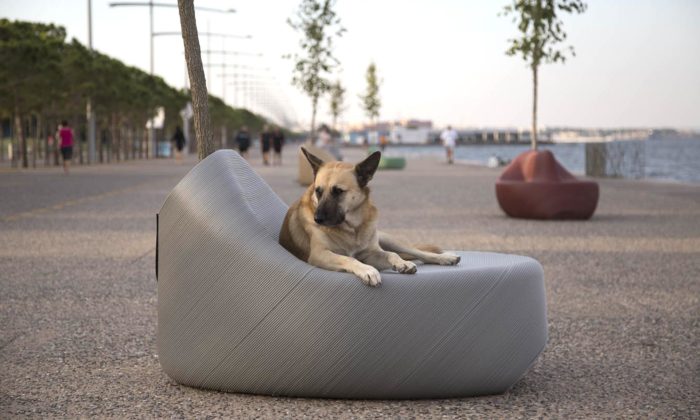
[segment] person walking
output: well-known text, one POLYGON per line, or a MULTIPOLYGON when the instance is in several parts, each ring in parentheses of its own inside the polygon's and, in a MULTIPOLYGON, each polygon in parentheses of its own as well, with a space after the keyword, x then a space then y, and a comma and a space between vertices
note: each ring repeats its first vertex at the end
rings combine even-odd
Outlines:
POLYGON ((265 125, 260 135, 261 147, 262 151, 263 163, 265 165, 270 165, 269 158, 269 154, 271 143, 271 136, 272 134, 269 129, 269 125, 265 125))
POLYGON ((389 142, 387 137, 385 134, 381 134, 379 138, 379 143, 380 149, 383 153, 384 152, 389 142))
POLYGON ((246 159, 248 158, 248 150, 251 144, 251 137, 249 132, 247 126, 243 125, 237 133, 235 138, 240 155, 246 159))
POLYGON ((458 137, 458 133, 449 125, 448 125, 446 130, 441 133, 440 138, 445 149, 447 157, 447 164, 453 164, 454 158, 454 150, 456 146, 456 142, 458 137))
POLYGON ((183 151, 185 143, 185 139, 184 134, 180 126, 176 126, 175 132, 172 139, 175 145, 175 156, 178 163, 181 163, 183 158, 183 151))
POLYGON ((326 125, 322 124, 318 131, 318 138, 316 142, 316 146, 323 149, 327 151, 339 161, 343 160, 342 154, 332 135, 330 128, 326 125))
POLYGON ((274 153, 273 158, 273 164, 281 166, 282 164, 282 149, 284 145, 285 138, 281 128, 276 126, 272 134, 272 140, 274 153))
POLYGON ((74 140, 74 134, 72 129, 70 128, 67 120, 63 120, 59 127, 59 131, 58 136, 60 139, 60 147, 61 153, 63 160, 63 166, 64 172, 67 176, 69 174, 69 170, 70 164, 72 160, 74 140))

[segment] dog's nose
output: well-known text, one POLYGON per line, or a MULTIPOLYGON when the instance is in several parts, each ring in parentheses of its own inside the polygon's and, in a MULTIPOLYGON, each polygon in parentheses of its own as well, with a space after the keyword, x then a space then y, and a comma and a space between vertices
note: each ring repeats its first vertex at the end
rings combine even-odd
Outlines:
POLYGON ((324 224, 322 223, 326 220, 324 218, 319 215, 315 215, 314 217, 314 221, 318 224, 324 224))

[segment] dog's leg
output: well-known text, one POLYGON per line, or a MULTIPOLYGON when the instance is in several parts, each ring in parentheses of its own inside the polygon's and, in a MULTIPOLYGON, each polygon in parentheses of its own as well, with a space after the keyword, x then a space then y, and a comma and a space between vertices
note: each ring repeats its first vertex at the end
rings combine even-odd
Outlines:
POLYGON ((393 252, 388 252, 378 247, 377 248, 368 250, 358 254, 358 259, 363 262, 372 266, 380 270, 385 270, 390 268, 400 273, 407 274, 414 274, 417 270, 416 265, 412 262, 404 260, 397 254, 393 252))
POLYGON ((345 272, 349 272, 355 274, 365 285, 376 286, 381 284, 381 277, 378 270, 374 267, 363 263, 354 258, 340 255, 328 250, 324 250, 316 252, 311 251, 308 261, 309 264, 322 268, 334 271, 345 272))
POLYGON ((450 253, 439 253, 424 251, 410 245, 404 243, 382 232, 378 232, 378 238, 380 247, 384 250, 407 255, 406 256, 420 260, 428 264, 451 265, 455 265, 460 262, 461 257, 450 253))

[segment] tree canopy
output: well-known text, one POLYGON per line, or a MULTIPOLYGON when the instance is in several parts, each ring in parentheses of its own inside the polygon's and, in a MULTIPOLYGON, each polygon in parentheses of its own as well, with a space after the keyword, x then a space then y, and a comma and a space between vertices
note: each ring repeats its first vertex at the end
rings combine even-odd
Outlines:
MULTIPOLYGON (((42 116, 44 121, 54 125, 64 119, 70 121, 80 140, 85 118, 86 101, 90 97, 97 116, 98 129, 111 132, 115 142, 118 136, 116 130, 126 127, 133 133, 143 129, 147 121, 154 116, 159 106, 165 109, 164 131, 171 133, 175 126, 182 124, 179 113, 189 101, 189 92, 170 87, 161 77, 150 74, 97 51, 91 50, 74 39, 66 43, 66 32, 63 27, 48 24, 0 19, 0 118, 13 117, 20 122, 19 127, 25 126, 22 122, 31 116, 42 116)), ((255 128, 263 125, 264 119, 246 110, 232 108, 216 97, 210 96, 214 124, 228 126, 233 129, 243 124, 255 128)), ((19 137, 20 153, 27 156, 21 133, 14 133, 19 137)))
POLYGON ((333 127, 335 130, 338 117, 342 114, 345 109, 345 94, 346 90, 341 83, 339 79, 331 85, 330 92, 330 96, 329 107, 330 113, 333 118, 333 127))
POLYGON ((567 51, 574 57, 575 53, 573 46, 569 46, 564 49, 556 48, 557 44, 563 43, 567 36, 563 28, 563 23, 557 12, 574 13, 584 13, 587 7, 583 0, 513 0, 513 4, 504 6, 503 15, 507 16, 512 15, 513 19, 521 33, 520 37, 509 40, 510 44, 506 54, 511 56, 520 54, 523 59, 531 66, 538 66, 541 62, 552 63, 565 61, 567 51))
POLYGON ((333 55, 333 36, 341 37, 345 30, 340 24, 340 20, 333 9, 335 0, 302 0, 296 16, 296 20, 288 19, 288 24, 294 29, 301 33, 300 45, 301 53, 293 56, 294 64, 292 84, 296 86, 312 100, 312 113, 311 132, 313 136, 315 128, 315 118, 319 98, 331 89, 331 84, 329 77, 331 72, 339 63, 338 59, 333 55))
POLYGON ((508 56, 520 55, 531 69, 533 78, 533 103, 531 137, 532 148, 536 150, 538 141, 537 122, 538 73, 538 67, 542 62, 547 63, 565 62, 567 52, 574 56, 575 52, 572 45, 560 50, 557 45, 564 42, 567 36, 563 29, 563 23, 558 14, 559 12, 568 13, 584 13, 587 7, 586 3, 582 0, 512 0, 512 3, 504 7, 502 14, 506 16, 513 15, 513 20, 521 34, 519 38, 509 39, 510 45, 506 52, 508 56))
POLYGON ((380 83, 377 76, 376 66, 375 63, 371 63, 368 67, 365 77, 367 84, 365 94, 360 96, 362 103, 362 107, 368 118, 373 121, 378 118, 381 107, 381 100, 379 96, 379 87, 380 83))

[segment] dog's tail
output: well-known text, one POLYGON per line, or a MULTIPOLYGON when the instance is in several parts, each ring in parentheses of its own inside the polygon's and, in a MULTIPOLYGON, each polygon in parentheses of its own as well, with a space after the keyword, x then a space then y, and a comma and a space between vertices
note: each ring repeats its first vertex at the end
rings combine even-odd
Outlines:
POLYGON ((414 246, 416 248, 423 251, 439 254, 445 252, 439 246, 432 244, 419 244, 414 246))
MULTIPOLYGON (((433 253, 440 254, 444 251, 439 247, 432 244, 420 244, 413 246, 417 249, 423 251, 433 253)), ((415 254, 411 254, 403 252, 396 253, 404 260, 414 260, 419 258, 415 254)))
POLYGON ((401 258, 408 260, 416 259, 420 258, 416 254, 416 250, 421 251, 440 254, 444 251, 438 246, 430 244, 422 244, 414 245, 408 244, 382 232, 378 232, 379 246, 386 251, 396 252, 401 258))

